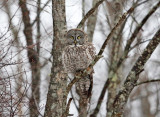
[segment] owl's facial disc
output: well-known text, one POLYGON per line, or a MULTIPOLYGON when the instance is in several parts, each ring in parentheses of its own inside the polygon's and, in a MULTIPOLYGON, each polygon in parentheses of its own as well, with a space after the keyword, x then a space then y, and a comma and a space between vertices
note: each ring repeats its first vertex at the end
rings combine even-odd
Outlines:
POLYGON ((69 45, 74 45, 75 46, 79 45, 83 45, 85 41, 85 37, 84 39, 85 35, 84 32, 80 30, 76 29, 72 29, 68 31, 67 34, 67 41, 69 45))

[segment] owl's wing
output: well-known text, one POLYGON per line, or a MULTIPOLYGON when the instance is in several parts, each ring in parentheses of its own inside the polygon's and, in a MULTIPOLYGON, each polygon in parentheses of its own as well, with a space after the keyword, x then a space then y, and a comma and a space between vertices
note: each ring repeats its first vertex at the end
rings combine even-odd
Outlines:
POLYGON ((69 73, 73 73, 75 71, 75 67, 73 63, 72 64, 73 59, 72 55, 73 56, 72 52, 72 48, 69 46, 68 46, 63 50, 62 55, 62 62, 65 72, 69 73))
POLYGON ((96 50, 92 43, 88 43, 90 42, 86 43, 86 45, 88 49, 89 53, 92 58, 93 59, 94 59, 96 54, 96 50))
POLYGON ((62 53, 62 63, 65 71, 68 72, 70 71, 70 66, 69 68, 70 64, 70 55, 68 53, 68 48, 65 48, 62 53))

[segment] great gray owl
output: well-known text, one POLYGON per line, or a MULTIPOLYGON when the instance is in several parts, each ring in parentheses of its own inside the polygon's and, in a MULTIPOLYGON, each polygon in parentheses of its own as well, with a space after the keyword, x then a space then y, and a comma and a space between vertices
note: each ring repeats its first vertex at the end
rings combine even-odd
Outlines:
MULTIPOLYGON (((78 29, 72 29, 68 31, 66 35, 66 43, 67 45, 64 50, 62 54, 62 61, 64 68, 67 73, 71 73, 75 74, 77 71, 81 71, 88 67, 89 64, 91 63, 95 56, 95 49, 92 43, 87 42, 87 38, 86 34, 82 31, 78 29)), ((88 77, 86 78, 84 80, 84 78, 80 80, 77 84, 77 89, 80 89, 83 90, 79 92, 85 93, 88 89, 91 82, 87 80, 90 78, 88 77)))

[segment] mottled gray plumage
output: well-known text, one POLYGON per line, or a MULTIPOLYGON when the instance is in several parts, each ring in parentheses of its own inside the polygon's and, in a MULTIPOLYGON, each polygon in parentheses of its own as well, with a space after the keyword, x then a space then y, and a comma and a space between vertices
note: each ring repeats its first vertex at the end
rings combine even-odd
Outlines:
POLYGON ((76 29, 73 29, 67 32, 67 42, 68 46, 66 46, 62 54, 62 59, 64 68, 67 73, 75 73, 77 71, 85 69, 92 61, 94 59, 95 55, 95 49, 92 43, 87 42, 86 36, 84 32, 80 30, 76 29), (79 40, 78 38, 79 36, 79 40))
MULTIPOLYGON (((66 35, 66 43, 67 45, 63 51, 62 56, 62 60, 65 72, 74 74, 78 71, 81 71, 88 67, 90 63, 91 63, 95 56, 95 49, 92 43, 87 42, 86 34, 82 31, 77 29, 72 29, 68 31, 66 35)), ((91 84, 91 78, 87 76, 87 78, 83 78, 79 80, 76 84, 76 87, 77 93, 83 97, 87 97, 91 84)))

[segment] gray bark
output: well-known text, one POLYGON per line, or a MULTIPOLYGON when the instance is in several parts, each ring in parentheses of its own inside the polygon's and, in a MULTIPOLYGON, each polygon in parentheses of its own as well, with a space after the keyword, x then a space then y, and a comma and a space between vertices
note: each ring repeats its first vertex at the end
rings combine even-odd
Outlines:
POLYGON ((64 37, 66 29, 66 25, 65 8, 65 0, 52 0, 52 8, 53 26, 53 32, 54 30, 53 39, 53 46, 52 50, 53 60, 52 64, 50 81, 49 86, 47 97, 46 108, 44 117, 61 117, 64 112, 65 112, 66 106, 67 92, 66 94, 67 80, 66 76, 63 72, 62 60, 61 55, 62 51, 64 47, 64 37))

